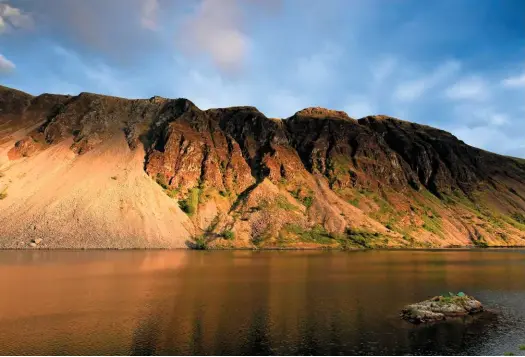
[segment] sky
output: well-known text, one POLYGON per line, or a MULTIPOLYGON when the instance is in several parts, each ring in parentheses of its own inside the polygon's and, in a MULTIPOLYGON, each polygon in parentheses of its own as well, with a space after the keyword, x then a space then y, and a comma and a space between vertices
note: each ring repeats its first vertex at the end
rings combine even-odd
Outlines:
POLYGON ((186 97, 202 109, 240 105, 253 105, 269 117, 286 118, 306 107, 318 106, 345 111, 353 118, 381 114, 436 127, 449 131, 468 144, 502 154, 525 158, 525 0, 154 0, 0 0, 0 84, 19 89, 35 95, 46 93, 76 94, 90 92, 133 98, 147 98, 157 95, 170 98, 186 97))

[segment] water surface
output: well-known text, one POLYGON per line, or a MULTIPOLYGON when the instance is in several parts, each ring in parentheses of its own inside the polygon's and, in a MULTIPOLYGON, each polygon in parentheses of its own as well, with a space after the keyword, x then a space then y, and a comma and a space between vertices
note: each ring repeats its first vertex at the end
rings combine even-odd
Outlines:
POLYGON ((176 354, 242 354, 466 354, 501 355, 505 352, 525 355, 517 346, 525 343, 525 250, 475 250, 471 251, 369 251, 365 252, 269 251, 0 251, 0 354, 33 354, 44 355, 67 354, 176 354), (414 326, 399 320, 398 312, 404 305, 450 291, 463 291, 476 297, 497 313, 466 321, 450 322, 428 326, 414 326))

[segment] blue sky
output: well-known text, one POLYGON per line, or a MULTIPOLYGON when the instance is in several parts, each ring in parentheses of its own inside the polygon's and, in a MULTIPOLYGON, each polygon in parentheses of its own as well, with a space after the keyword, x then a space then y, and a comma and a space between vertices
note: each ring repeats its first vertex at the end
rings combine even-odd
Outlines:
POLYGON ((0 0, 0 83, 35 94, 47 92, 76 94, 85 91, 135 98, 148 98, 154 95, 188 98, 203 109, 236 105, 254 105, 269 117, 288 117, 304 107, 319 106, 345 111, 354 118, 375 114, 384 114, 437 127, 449 131, 469 144, 503 154, 525 158, 525 0, 167 0, 0 0))

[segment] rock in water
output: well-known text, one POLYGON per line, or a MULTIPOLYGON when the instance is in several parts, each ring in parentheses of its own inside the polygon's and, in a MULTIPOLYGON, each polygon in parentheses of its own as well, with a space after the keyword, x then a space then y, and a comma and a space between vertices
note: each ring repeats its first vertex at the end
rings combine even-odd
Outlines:
POLYGON ((413 323, 423 323, 444 320, 449 317, 459 317, 477 313, 484 311, 483 306, 478 300, 463 293, 461 295, 451 296, 437 296, 425 301, 405 306, 401 314, 402 318, 413 323))
POLYGON ((30 245, 28 246, 32 247, 36 247, 38 245, 34 242, 32 242, 28 244, 30 245))

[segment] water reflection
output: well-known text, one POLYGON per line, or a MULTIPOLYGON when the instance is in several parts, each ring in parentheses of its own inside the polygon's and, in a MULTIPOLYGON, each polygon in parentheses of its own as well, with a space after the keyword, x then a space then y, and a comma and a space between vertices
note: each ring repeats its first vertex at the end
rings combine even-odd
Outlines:
POLYGON ((40 251, 34 252, 8 251, 0 252, 0 283, 6 289, 0 296, 0 354, 129 354, 140 355, 163 354, 263 354, 500 354, 512 350, 525 341, 525 256, 522 251, 484 251, 443 252, 399 251, 347 252, 257 252, 243 251, 221 252, 169 251, 40 251), (474 295, 496 310, 498 314, 486 314, 478 318, 417 328, 399 320, 397 313, 403 305, 445 292, 461 290, 474 295))

